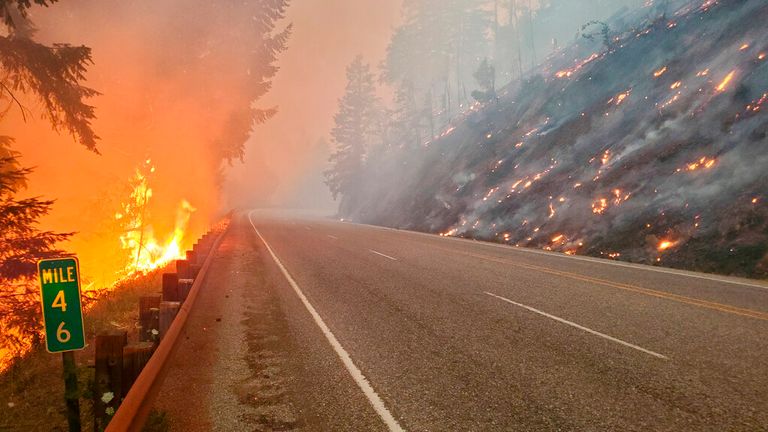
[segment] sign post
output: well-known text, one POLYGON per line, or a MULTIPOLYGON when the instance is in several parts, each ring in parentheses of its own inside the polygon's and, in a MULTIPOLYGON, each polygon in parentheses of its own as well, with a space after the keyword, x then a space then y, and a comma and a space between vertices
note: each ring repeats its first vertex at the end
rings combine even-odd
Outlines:
POLYGON ((65 397, 69 427, 71 432, 81 431, 77 370, 73 351, 84 349, 85 341, 81 299, 79 263, 76 257, 63 258, 42 260, 38 262, 38 270, 41 287, 41 297, 46 344, 46 349, 52 353, 61 352, 63 357, 63 375, 65 386, 65 397))

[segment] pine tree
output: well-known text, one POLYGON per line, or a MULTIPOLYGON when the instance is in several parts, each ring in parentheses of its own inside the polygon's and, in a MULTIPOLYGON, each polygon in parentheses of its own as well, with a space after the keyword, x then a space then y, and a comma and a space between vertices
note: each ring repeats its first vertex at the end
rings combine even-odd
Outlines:
POLYGON ((494 66, 490 63, 486 57, 480 64, 474 75, 474 77, 479 86, 478 90, 473 91, 472 96, 479 102, 483 103, 491 101, 496 98, 495 85, 495 75, 496 75, 494 66))
POLYGON ((340 213, 344 214, 350 201, 354 196, 363 167, 367 151, 374 142, 377 135, 377 123, 379 116, 379 102, 377 98, 373 75, 369 64, 365 63, 362 56, 357 56, 348 67, 346 72, 347 82, 345 93, 339 102, 338 111, 334 117, 335 125, 332 131, 332 141, 336 148, 335 152, 330 157, 331 168, 325 173, 326 181, 334 198, 343 197, 340 207, 340 213))
POLYGON ((0 136, 0 228, 0 308, 0 348, 8 349, 12 352, 39 341, 39 300, 35 282, 37 260, 62 255, 63 251, 57 249, 56 245, 70 237, 72 233, 55 233, 41 230, 37 227, 39 218, 50 211, 53 201, 36 198, 16 198, 17 194, 26 187, 27 177, 33 170, 19 166, 19 154, 10 148, 12 138, 5 136, 0 136))
MULTIPOLYGON (((33 41, 35 28, 27 18, 27 11, 33 4, 47 6, 56 0, 12 1, 0 0, 0 14, 6 29, 5 35, 0 36, 0 102, 7 104, 0 112, 0 121, 16 106, 25 120, 29 112, 22 102, 24 97, 37 99, 44 110, 43 115, 55 130, 69 132, 80 144, 97 153, 96 143, 98 139, 90 124, 95 117, 94 109, 84 102, 98 92, 82 85, 87 66, 91 64, 90 48, 59 44, 49 46, 33 41)), ((12 137, 2 136, 0 140, 0 242, 0 352, 5 350, 15 354, 39 341, 39 300, 35 281, 37 260, 65 254, 56 245, 70 237, 72 233, 57 233, 39 230, 39 219, 51 210, 54 201, 34 197, 22 199, 18 196, 26 187, 28 177, 32 170, 20 166, 18 153, 11 149, 12 137)), ((0 366, 7 359, 0 358, 0 366)))
MULTIPOLYGON (((278 23, 284 19, 289 0, 264 0, 251 4, 236 2, 226 3, 216 6, 235 8, 235 13, 241 16, 243 7, 252 8, 251 15, 236 24, 240 27, 230 30, 233 35, 248 35, 253 38, 253 48, 248 59, 250 67, 247 71, 247 82, 242 93, 230 96, 235 99, 237 107, 231 114, 219 138, 212 143, 214 152, 219 157, 215 158, 230 164, 235 160, 243 160, 245 149, 245 144, 255 126, 264 123, 277 113, 276 107, 262 108, 254 106, 271 88, 272 80, 278 71, 276 64, 279 54, 285 51, 292 31, 292 24, 277 31, 278 23)), ((238 40, 232 39, 229 43, 242 43, 238 40)), ((227 49, 225 45, 220 49, 227 49)))
MULTIPOLYGON (((94 108, 83 101, 99 93, 81 84, 85 79, 86 68, 92 63, 90 48, 82 46, 72 46, 68 44, 56 44, 49 46, 33 41, 34 27, 26 18, 30 2, 0 1, 0 11, 7 30, 7 36, 0 36, 0 67, 3 76, 0 82, 0 102, 7 101, 7 107, 0 114, 0 121, 13 106, 17 106, 25 120, 28 111, 19 98, 20 94, 36 97, 44 109, 44 115, 56 131, 64 130, 72 134, 75 139, 90 150, 97 152, 96 143, 98 139, 91 126, 91 122, 95 117, 94 108)), ((53 1, 35 0, 34 3, 46 6, 53 1)))
POLYGON ((414 110, 424 111, 426 116, 420 123, 424 129, 416 132, 420 135, 430 135, 435 128, 435 120, 440 120, 437 126, 442 127, 469 102, 469 95, 474 89, 472 76, 482 58, 491 55, 493 50, 491 36, 495 28, 493 6, 488 0, 407 0, 404 4, 404 24, 397 28, 388 48, 382 71, 382 80, 395 87, 396 91, 413 91, 414 110), (407 84, 407 88, 397 88, 407 84), (422 109, 425 104, 430 105, 422 109))

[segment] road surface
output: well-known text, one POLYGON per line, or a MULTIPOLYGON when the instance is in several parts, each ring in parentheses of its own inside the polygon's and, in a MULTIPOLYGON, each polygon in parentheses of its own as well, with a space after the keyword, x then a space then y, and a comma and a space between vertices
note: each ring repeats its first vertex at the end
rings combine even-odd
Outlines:
POLYGON ((768 429, 768 286, 760 282, 647 267, 326 220, 257 211, 237 215, 220 248, 186 329, 187 334, 162 391, 158 408, 167 412, 174 430, 451 431, 755 431, 768 429))

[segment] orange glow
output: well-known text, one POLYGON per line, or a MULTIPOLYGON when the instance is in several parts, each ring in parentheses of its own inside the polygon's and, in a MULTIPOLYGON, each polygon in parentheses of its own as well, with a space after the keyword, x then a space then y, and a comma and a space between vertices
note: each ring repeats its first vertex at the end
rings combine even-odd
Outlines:
POLYGON ((628 91, 619 94, 613 98, 609 100, 609 104, 613 103, 617 106, 621 104, 624 100, 630 96, 631 92, 631 90, 626 90, 628 91))
POLYGON ((559 71, 554 75, 559 79, 568 78, 572 76, 576 73, 582 68, 599 57, 598 53, 593 53, 592 55, 585 59, 581 61, 577 61, 575 66, 572 68, 559 71))
POLYGON ((678 81, 674 83, 670 86, 670 89, 674 89, 673 90, 681 87, 682 86, 682 82, 680 81, 678 81))
POLYGON ((722 92, 727 88, 729 84, 733 79, 736 73, 735 69, 729 73, 721 82, 716 88, 717 92, 722 92))
POLYGON ((152 190, 149 186, 147 177, 137 170, 136 175, 136 185, 130 196, 130 200, 123 205, 123 212, 115 215, 115 219, 122 222, 127 229, 120 237, 120 241, 130 260, 123 272, 127 276, 138 274, 143 274, 166 265, 175 259, 184 259, 183 244, 191 215, 195 210, 188 201, 182 200, 178 207, 175 226, 172 233, 166 241, 162 242, 157 239, 151 226, 147 224, 146 215, 146 209, 152 196, 152 190))
POLYGON ((451 237, 456 235, 458 231, 458 229, 457 228, 453 228, 440 234, 441 237, 451 237))
POLYGON ((691 171, 696 171, 700 169, 710 169, 716 165, 716 159, 707 157, 703 157, 698 160, 687 164, 684 168, 677 169, 677 172, 686 171, 693 172, 691 171))
POLYGON ((747 43, 743 44, 739 49, 741 51, 743 51, 749 48, 751 46, 747 43))
POLYGON ((657 249, 660 251, 664 251, 669 249, 673 247, 678 243, 673 241, 667 240, 663 240, 658 244, 657 249))
POLYGON ((611 158, 611 154, 609 150, 606 150, 601 157, 601 161, 602 165, 606 165, 610 160, 611 158))
POLYGON ((664 66, 664 67, 654 72, 653 75, 657 78, 661 76, 668 70, 667 66, 664 66))
POLYGON ((595 214, 600 215, 604 214, 608 207, 608 200, 604 198, 600 198, 592 203, 592 212, 595 214))

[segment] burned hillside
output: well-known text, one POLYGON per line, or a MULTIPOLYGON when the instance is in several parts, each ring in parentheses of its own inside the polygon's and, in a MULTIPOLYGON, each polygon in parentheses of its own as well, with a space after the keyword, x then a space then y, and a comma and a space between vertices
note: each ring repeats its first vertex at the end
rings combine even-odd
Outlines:
POLYGON ((475 104, 434 138, 419 145, 402 143, 370 151, 356 191, 346 198, 341 216, 363 222, 577 254, 699 270, 760 277, 768 274, 768 119, 765 102, 768 98, 768 5, 762 0, 702 0, 621 12, 605 23, 592 23, 572 45, 553 54, 527 77, 500 90, 494 100, 475 104))

